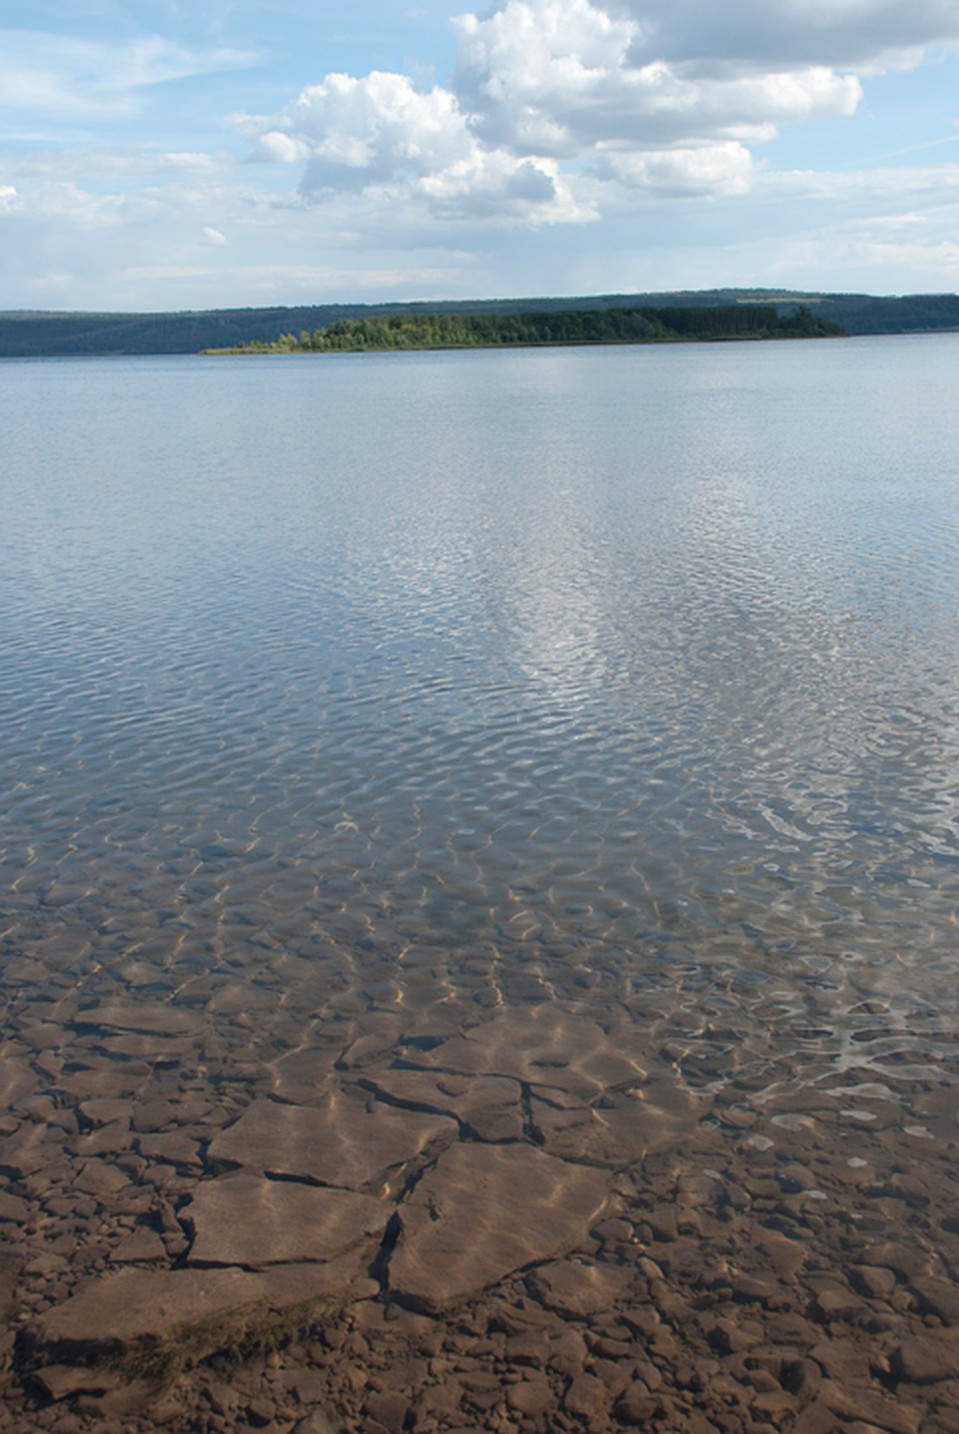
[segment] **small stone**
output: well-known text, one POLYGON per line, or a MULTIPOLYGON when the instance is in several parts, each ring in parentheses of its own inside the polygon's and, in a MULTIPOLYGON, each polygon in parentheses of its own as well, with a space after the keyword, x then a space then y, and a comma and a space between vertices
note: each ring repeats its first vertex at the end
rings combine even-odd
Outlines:
POLYGON ((230 1415, 238 1402, 238 1397, 235 1391, 229 1386, 212 1380, 204 1386, 202 1391, 214 1413, 225 1417, 230 1415))
POLYGON ((162 1239, 154 1230, 142 1227, 131 1234, 112 1249, 108 1257, 112 1264, 143 1264, 164 1262, 167 1258, 167 1251, 162 1239))
POLYGON ((642 1428, 656 1413, 659 1403, 643 1381, 635 1381, 618 1398, 614 1407, 614 1415, 621 1424, 642 1428))
POLYGON ((250 1424, 257 1428, 265 1428, 274 1422, 277 1407, 271 1402, 261 1397, 250 1402, 246 1410, 247 1418, 250 1424))
POLYGON ((294 1427, 293 1434, 337 1434, 337 1428, 323 1411, 315 1410, 301 1418, 294 1427))
POLYGON ((782 1389, 759 1393, 750 1407, 753 1411, 775 1420, 778 1426, 789 1415, 795 1413, 797 1408, 797 1401, 789 1393, 782 1389))
POLYGON ((801 1358, 785 1365, 781 1375, 783 1387, 804 1402, 808 1402, 816 1397, 822 1382, 822 1373, 819 1366, 814 1360, 801 1358))
POLYGON ((541 1377, 535 1377, 511 1386, 507 1392, 507 1404, 511 1410, 524 1416, 538 1419, 542 1417, 554 1402, 554 1396, 548 1381, 541 1377))
POLYGON ((528 1277, 527 1284, 531 1294, 549 1309, 567 1318, 584 1318, 609 1308, 628 1293, 631 1282, 630 1271, 624 1267, 571 1260, 541 1266, 528 1277))
POLYGON ((911 1280, 910 1287, 919 1300, 921 1309, 934 1315, 946 1325, 959 1325, 959 1290, 956 1286, 934 1278, 916 1277, 911 1280))
POLYGON ((386 1391, 367 1395, 364 1407, 366 1412, 392 1434, 399 1434, 403 1428, 409 1411, 409 1400, 400 1394, 386 1391))
POLYGON ((894 1352, 892 1363, 897 1379, 919 1384, 932 1383, 959 1377, 959 1340, 946 1338, 931 1333, 926 1337, 920 1337, 906 1341, 894 1352))
POLYGON ((104 1371, 98 1372, 69 1365, 50 1365, 35 1371, 30 1376, 30 1383, 38 1387, 47 1399, 57 1402, 80 1393, 101 1394, 117 1384, 117 1378, 104 1371))
POLYGON ((896 1276, 890 1269, 876 1266, 860 1265, 850 1268, 849 1277, 854 1287, 863 1295, 870 1299, 887 1300, 896 1288, 896 1276))
POLYGON ((841 1287, 834 1286, 818 1292, 814 1304, 815 1312, 819 1318, 827 1322, 848 1319, 860 1311, 862 1307, 861 1299, 850 1291, 841 1287))
POLYGON ((563 1407, 567 1412, 581 1417, 594 1416, 606 1408, 607 1398, 605 1386, 600 1380, 588 1374, 582 1374, 575 1378, 567 1390, 563 1400, 563 1407))

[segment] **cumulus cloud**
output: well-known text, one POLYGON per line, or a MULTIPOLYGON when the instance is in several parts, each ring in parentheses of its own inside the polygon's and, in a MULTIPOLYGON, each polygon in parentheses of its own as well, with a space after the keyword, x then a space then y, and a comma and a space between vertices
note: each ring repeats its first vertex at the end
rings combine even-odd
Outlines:
POLYGON ((733 140, 752 141, 771 138, 781 124, 822 116, 852 114, 862 94, 857 77, 837 73, 826 65, 749 70, 741 66, 692 64, 681 57, 667 58, 649 44, 656 26, 632 17, 615 20, 588 0, 510 0, 484 20, 469 13, 457 21, 461 44, 455 85, 474 113, 479 131, 499 143, 526 150, 533 146, 560 156, 574 156, 595 146, 642 150, 733 140))
POLYGON ((308 87, 280 114, 270 117, 236 116, 235 123, 252 141, 251 158, 275 162, 305 164, 299 190, 309 200, 335 192, 383 189, 420 196, 425 202, 463 213, 497 212, 503 217, 520 216, 532 223, 591 218, 589 210, 577 204, 550 157, 516 152, 482 143, 454 93, 439 86, 422 93, 406 75, 375 71, 362 78, 330 73, 322 83, 308 87))
POLYGON ((738 142, 725 142, 690 148, 679 148, 655 151, 603 154, 597 160, 596 171, 601 178, 614 180, 630 189, 640 189, 675 197, 686 197, 703 193, 737 195, 747 192, 753 183, 754 162, 750 151, 738 142))
POLYGON ((330 73, 275 116, 236 116, 255 160, 301 166, 300 194, 311 201, 335 192, 389 189, 452 213, 506 217, 510 221, 583 220, 597 216, 597 184, 676 197, 737 195, 748 191, 756 170, 751 146, 774 138, 784 125, 853 114, 862 100, 862 73, 916 62, 930 45, 959 41, 959 11, 954 0, 917 0, 910 8, 885 0, 731 0, 719 7, 697 0, 500 0, 489 13, 465 13, 453 21, 459 44, 451 84, 419 89, 406 74, 374 72, 361 77, 330 73))
POLYGON ((723 0, 723 5, 703 4, 701 0, 622 0, 622 10, 637 21, 637 32, 631 46, 631 61, 639 66, 654 59, 704 65, 711 70, 723 64, 761 70, 815 66, 866 73, 873 70, 915 65, 930 46, 959 41, 959 10, 953 0, 854 0, 723 0))

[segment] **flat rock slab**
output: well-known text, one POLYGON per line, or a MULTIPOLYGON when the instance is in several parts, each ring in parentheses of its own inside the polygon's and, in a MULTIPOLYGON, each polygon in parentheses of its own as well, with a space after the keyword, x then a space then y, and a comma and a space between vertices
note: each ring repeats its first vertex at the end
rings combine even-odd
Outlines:
POLYGON ((190 1264, 260 1266, 287 1262, 328 1261, 347 1250, 381 1237, 394 1208, 371 1196, 343 1190, 270 1180, 246 1173, 227 1176, 200 1184, 182 1215, 193 1227, 196 1235, 188 1257, 190 1264))
POLYGON ((181 1035, 195 1030, 200 1022, 195 1013, 160 1002, 145 999, 137 1002, 108 1001, 82 1010, 74 1017, 74 1024, 128 1032, 139 1032, 157 1035, 181 1035))
POLYGON ((49 1165, 60 1152, 60 1148, 50 1137, 50 1133, 45 1125, 24 1124, 12 1137, 0 1139, 0 1173, 19 1180, 49 1165))
POLYGON ((26 1060, 18 1060, 14 1058, 0 1058, 0 1109, 7 1111, 14 1107, 22 1100, 34 1092, 38 1084, 37 1079, 26 1060))
POLYGON ((493 1142, 522 1139, 524 1134, 524 1112, 521 1102, 522 1090, 520 1082, 512 1078, 454 1075, 426 1070, 388 1069, 369 1076, 369 1085, 395 1101, 418 1105, 446 1113, 474 1132, 479 1139, 493 1142))
POLYGON ((247 1342, 260 1340, 317 1310, 339 1308, 355 1300, 373 1296, 379 1287, 365 1277, 356 1260, 348 1258, 324 1265, 289 1265, 261 1274, 235 1269, 196 1269, 153 1271, 131 1268, 105 1275, 59 1306, 47 1310, 23 1331, 28 1353, 59 1364, 108 1362, 126 1373, 162 1373, 247 1342))
POLYGON ((587 1101, 610 1088, 642 1083, 648 1077, 645 1063, 640 1064, 640 1051, 628 1049, 624 1033, 609 1034, 594 1020, 549 1006, 539 1006, 524 1010, 507 1010, 463 1035, 457 1035, 426 1052, 408 1051, 405 1059, 419 1066, 463 1074, 509 1076, 517 1080, 573 1093, 587 1101))
POLYGON ((564 1254, 574 1248, 603 1209, 608 1195, 607 1178, 599 1171, 562 1162, 529 1145, 458 1144, 443 1152, 434 1168, 425 1174, 400 1210, 402 1237, 389 1263, 389 1286, 394 1296, 419 1308, 435 1312, 506 1277, 519 1268, 564 1254))
POLYGON ((401 1169, 432 1144, 455 1140, 459 1132, 454 1121, 440 1114, 432 1115, 381 1106, 368 1109, 365 1105, 334 1090, 319 1105, 293 1106, 266 1100, 255 1101, 236 1122, 213 1140, 209 1149, 210 1158, 278 1176, 299 1178, 348 1189, 358 1189, 376 1182, 389 1185, 388 1175, 401 1169))
POLYGON ((533 1121, 547 1151, 561 1158, 614 1166, 632 1163, 654 1150, 673 1142, 707 1114, 713 1102, 712 1094, 691 1091, 673 1082, 652 1080, 638 1092, 617 1096, 602 1106, 568 1107, 563 1110, 553 1098, 542 1099, 534 1087, 531 1109, 533 1121))

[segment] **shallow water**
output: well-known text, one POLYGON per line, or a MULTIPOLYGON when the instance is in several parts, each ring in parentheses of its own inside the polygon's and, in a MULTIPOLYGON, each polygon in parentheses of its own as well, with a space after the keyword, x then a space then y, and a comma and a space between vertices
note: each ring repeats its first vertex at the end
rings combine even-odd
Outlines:
MULTIPOLYGON (((228 1124, 255 1098, 307 1104, 344 1071, 401 1104, 437 1103, 389 1084, 444 1063, 429 1052, 477 1031, 468 1071, 522 1083, 525 1105, 515 1133, 557 1155, 620 1170, 655 1149, 726 1140, 717 1110, 749 1111, 751 1149, 793 1155, 818 1145, 820 1164, 873 1160, 876 1141, 953 1179, 959 850, 957 336, 814 343, 332 357, 42 361, 0 363, 4 507, 0 530, 2 986, 8 1001, 8 1097, 24 1119, 51 1100, 89 1134, 88 1099, 203 1096, 228 1124), (536 1111, 537 1080, 554 1067, 587 1108, 614 1111, 602 1140, 536 1111), (624 1058, 640 1073, 644 1121, 629 1114, 624 1058)), ((192 1110, 163 1127, 190 1139, 157 1155, 130 1137, 141 1180, 181 1196, 217 1172, 192 1110)), ((55 1198, 70 1190, 83 1156, 68 1140, 55 1198)))

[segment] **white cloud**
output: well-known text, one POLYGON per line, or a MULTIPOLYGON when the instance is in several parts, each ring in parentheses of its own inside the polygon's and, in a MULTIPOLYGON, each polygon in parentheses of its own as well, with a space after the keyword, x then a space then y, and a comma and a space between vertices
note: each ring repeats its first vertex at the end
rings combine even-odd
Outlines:
POLYGON ((20 180, 82 177, 84 182, 121 182, 125 180, 176 179, 185 176, 214 179, 233 165, 232 157, 199 152, 158 152, 144 147, 108 148, 78 146, 62 150, 50 149, 7 152, 6 167, 14 171, 20 180))
POLYGON ((709 195, 741 195, 752 186, 755 166, 750 151, 741 143, 730 141, 699 147, 600 155, 596 168, 601 177, 614 180, 630 189, 641 189, 678 197, 709 195))
POLYGON ((484 136, 515 148, 571 156, 598 145, 640 150, 713 141, 769 139, 779 125, 814 117, 851 114, 862 92, 856 77, 837 74, 824 65, 750 73, 738 68, 693 66, 652 52, 639 64, 632 58, 645 31, 639 19, 615 20, 587 0, 506 0, 506 4, 484 20, 469 14, 458 19, 461 45, 456 84, 484 136))
POLYGON ((930 46, 959 41, 959 9, 954 0, 825 0, 723 0, 723 4, 704 4, 702 0, 622 0, 625 10, 633 15, 639 27, 632 46, 632 61, 639 66, 653 58, 700 64, 713 71, 724 64, 762 70, 821 66, 864 73, 888 67, 915 65, 930 46))
POLYGON ((156 35, 119 43, 94 42, 37 31, 0 29, 0 115, 41 115, 48 121, 55 119, 86 123, 119 119, 134 114, 138 106, 138 92, 153 85, 247 65, 253 58, 250 53, 229 49, 195 51, 156 35))
POLYGON ((721 9, 693 0, 503 0, 488 14, 466 13, 454 21, 460 46, 451 85, 419 90, 407 75, 375 71, 362 77, 330 73, 276 115, 235 117, 256 161, 302 166, 300 193, 308 200, 325 201, 332 192, 388 190, 398 198, 415 198, 446 219, 486 217, 516 223, 581 222, 603 212, 603 187, 662 196, 738 196, 747 193, 757 174, 750 146, 773 139, 784 125, 853 115, 863 95, 858 69, 911 61, 929 44, 959 39, 959 9, 952 0, 919 0, 907 15, 886 0, 731 0, 721 9))
POLYGON ((531 224, 592 218, 590 209, 578 204, 550 157, 521 154, 481 143, 453 93, 437 85, 426 93, 417 90, 408 76, 375 71, 362 78, 332 73, 320 84, 309 87, 281 113, 271 117, 237 116, 234 123, 254 142, 250 158, 283 163, 305 163, 300 189, 306 199, 323 199, 332 192, 390 190, 396 198, 414 196, 445 211, 449 217, 466 214, 525 220, 531 224))

